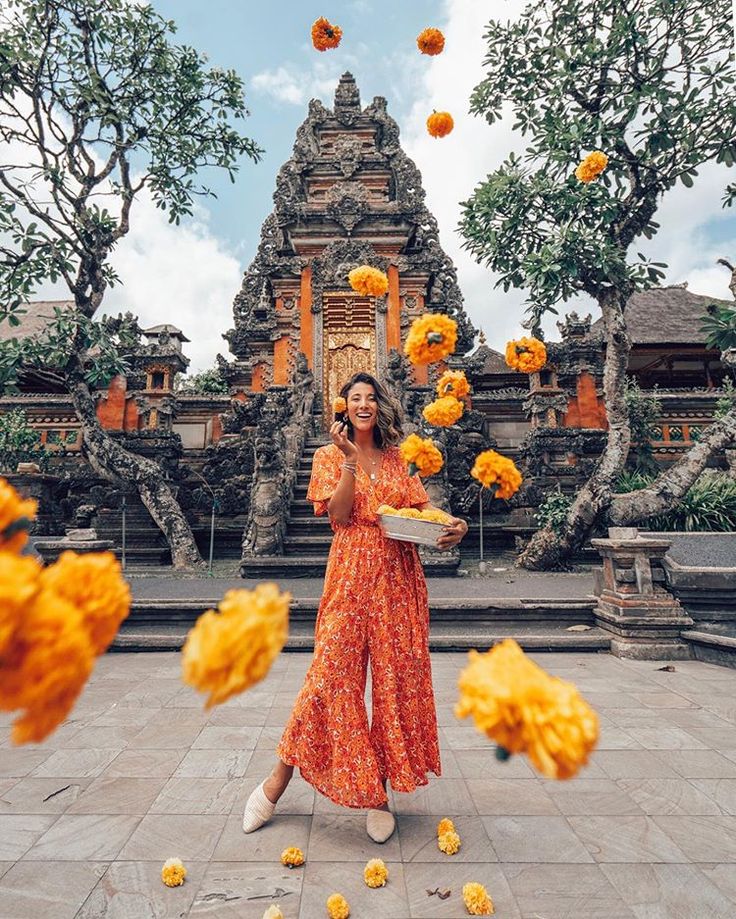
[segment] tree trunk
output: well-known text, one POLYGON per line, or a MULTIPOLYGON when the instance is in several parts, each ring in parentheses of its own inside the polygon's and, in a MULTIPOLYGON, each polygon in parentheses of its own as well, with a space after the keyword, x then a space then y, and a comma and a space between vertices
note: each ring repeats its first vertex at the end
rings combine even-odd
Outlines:
POLYGON ((610 505, 615 482, 625 465, 630 444, 630 431, 628 413, 624 397, 630 347, 623 310, 625 295, 612 288, 605 291, 599 299, 606 335, 606 352, 603 380, 604 395, 609 426, 607 444, 592 476, 578 493, 569 511, 564 527, 559 534, 548 525, 537 532, 520 555, 517 565, 533 570, 548 570, 558 566, 572 553, 583 545, 595 523, 610 505))
POLYGON ((161 468, 149 459, 132 453, 124 449, 105 433, 98 421, 94 400, 86 383, 82 380, 69 380, 69 390, 83 428, 85 448, 91 465, 105 477, 133 485, 137 490, 142 502, 166 538, 170 548, 173 568, 188 569, 200 567, 204 564, 197 547, 190 527, 178 503, 164 479, 161 468))

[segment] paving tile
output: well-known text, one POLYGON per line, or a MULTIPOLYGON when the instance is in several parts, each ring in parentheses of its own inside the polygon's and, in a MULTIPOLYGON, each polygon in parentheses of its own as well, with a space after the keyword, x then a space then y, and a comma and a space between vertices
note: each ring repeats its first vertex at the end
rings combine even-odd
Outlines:
POLYGON ((648 865, 609 865, 601 865, 602 870, 638 919, 692 919, 697 916, 712 919, 732 919, 734 904, 713 884, 708 881, 697 867, 689 865, 652 864, 648 865))
POLYGON ((227 750, 222 752, 208 749, 189 750, 182 759, 174 774, 177 777, 225 778, 231 779, 244 777, 252 751, 245 751, 227 750))
POLYGON ((683 779, 620 779, 618 784, 639 806, 644 813, 651 816, 656 815, 719 815, 722 811, 709 796, 694 786, 690 781, 683 779))
POLYGON ((421 787, 409 794, 394 791, 396 814, 453 816, 460 815, 475 815, 477 811, 464 779, 430 779, 429 784, 421 787))
POLYGON ((453 752, 462 776, 466 778, 481 779, 504 779, 533 778, 536 774, 523 756, 513 756, 505 762, 498 761, 490 744, 485 750, 457 750, 453 752))
POLYGON ((149 814, 141 820, 118 856, 118 860, 152 861, 159 860, 164 861, 168 858, 179 858, 186 863, 187 860, 202 861, 211 859, 227 818, 220 815, 159 815, 149 814))
POLYGON ((144 681, 121 697, 118 704, 122 708, 126 707, 137 708, 159 708, 163 706, 181 690, 181 679, 158 679, 152 678, 144 681))
POLYGON ((210 726, 241 727, 260 727, 265 724, 269 711, 268 707, 258 708, 229 708, 225 706, 217 706, 210 711, 207 723, 210 726))
POLYGON ((500 862, 575 863, 591 863, 593 859, 563 817, 506 817, 482 817, 483 823, 500 862))
POLYGON ((539 781, 535 779, 496 779, 492 780, 468 779, 466 781, 469 792, 479 815, 559 815, 559 811, 553 800, 539 781))
POLYGON ((121 848, 140 821, 139 817, 123 815, 61 815, 50 829, 40 837, 24 856, 26 860, 77 861, 110 861, 116 858, 121 848))
POLYGON ((456 862, 441 866, 416 863, 404 864, 404 874, 409 901, 410 916, 419 919, 459 919, 468 915, 462 899, 462 885, 471 882, 483 883, 493 902, 496 915, 505 919, 520 919, 521 915, 501 866, 483 862, 462 864, 456 862), (429 896, 427 892, 438 888, 451 890, 450 896, 444 900, 435 895, 429 896))
POLYGON ((688 860, 694 862, 717 862, 721 863, 736 862, 736 820, 730 816, 695 816, 687 817, 666 816, 652 818, 656 823, 686 855, 688 860))
MULTIPOLYGON (((293 846, 300 848, 305 855, 305 859, 309 860, 309 843, 311 816, 275 815, 271 821, 253 833, 245 834, 242 829, 242 813, 228 817, 224 830, 212 857, 216 862, 268 862, 275 865, 279 865, 281 853, 288 847, 293 846)), ((302 869, 291 869, 295 871, 302 869)))
POLYGON ((692 784, 706 795, 717 804, 723 814, 736 815, 736 778, 720 779, 698 779, 692 780, 692 784))
POLYGON ((21 778, 31 773, 51 757, 53 750, 44 748, 34 749, 23 747, 17 748, 12 747, 2 750, 0 757, 0 777, 12 777, 21 778))
POLYGON ((493 754, 493 745, 486 736, 469 725, 457 723, 454 725, 446 725, 439 729, 441 737, 450 748, 457 751, 477 749, 488 750, 493 754))
POLYGON ((95 777, 101 774, 114 760, 120 754, 120 749, 83 749, 79 750, 58 750, 53 753, 33 771, 33 777, 73 777, 78 778, 95 777))
POLYGON ((736 871, 733 864, 699 864, 698 867, 708 880, 712 883, 728 898, 736 905, 736 871))
POLYGON ((713 750, 679 750, 677 751, 657 751, 656 756, 672 770, 684 778, 692 779, 699 778, 736 778, 736 763, 725 756, 713 750))
MULTIPOLYGON (((292 814, 297 815, 310 815, 315 812, 316 801, 319 800, 332 806, 336 813, 357 813, 354 809, 340 808, 316 792, 299 774, 295 772, 286 790, 278 802, 276 813, 280 815, 292 814)), ((246 801, 259 782, 246 778, 242 782, 232 809, 233 813, 238 812, 242 815, 246 801)))
POLYGON ((201 721, 187 722, 171 718, 167 724, 158 724, 153 717, 144 728, 130 739, 127 749, 172 749, 181 750, 189 748, 203 728, 201 721))
POLYGON ((389 871, 388 883, 382 888, 371 889, 366 886, 363 879, 363 865, 338 861, 331 863, 310 861, 305 866, 301 904, 300 917, 321 917, 327 915, 325 906, 327 898, 334 892, 342 893, 350 905, 351 915, 365 919, 408 919, 410 914, 403 867, 398 861, 394 862, 386 855, 381 854, 373 856, 383 858, 389 871))
POLYGON ((695 703, 676 693, 668 691, 654 691, 648 692, 636 693, 634 697, 640 704, 648 708, 655 709, 689 709, 697 707, 695 703))
MULTIPOLYGON (((364 816, 349 816, 315 815, 312 819, 309 843, 310 862, 330 862, 334 861, 347 862, 365 862, 371 858, 379 857, 388 863, 389 859, 397 863, 400 859, 399 835, 395 832, 387 842, 381 845, 374 842, 368 837, 366 830, 366 820, 364 816)), ((400 829, 401 817, 396 819, 400 829)))
POLYGON ((449 856, 440 851, 437 842, 437 830, 438 818, 434 816, 402 816, 399 822, 399 837, 402 861, 423 863, 427 862, 440 863, 443 871, 448 864, 471 862, 497 862, 497 857, 491 845, 482 820, 478 817, 467 816, 454 818, 453 822, 461 839, 461 848, 455 855, 449 856))
POLYGON ((74 919, 154 919, 179 919, 188 913, 205 873, 207 863, 188 861, 186 865, 187 874, 185 883, 179 887, 167 888, 161 881, 162 859, 154 862, 116 862, 110 865, 76 915, 74 919))
POLYGON ((251 750, 255 748, 262 731, 261 726, 239 727, 212 725, 206 725, 192 743, 192 749, 229 750, 251 750))
POLYGON ((276 756, 276 748, 283 734, 285 725, 277 726, 264 726, 260 733, 255 749, 259 751, 269 752, 276 756))
POLYGON ((566 816, 582 815, 587 816, 607 816, 641 815, 643 812, 634 800, 617 783, 610 779, 598 779, 576 778, 570 781, 550 781, 545 784, 546 791, 560 812, 566 816))
POLYGON ((104 775, 109 776, 116 776, 166 778, 172 774, 185 755, 185 750, 168 750, 144 749, 136 750, 126 749, 121 752, 105 770, 104 775))
POLYGON ((661 830, 652 818, 635 816, 613 817, 606 816, 602 817, 573 816, 569 818, 569 824, 597 862, 686 862, 687 858, 670 837, 661 830))
POLYGON ((242 787, 243 779, 204 778, 198 777, 173 777, 162 784, 158 794, 149 809, 152 814, 222 814, 229 814, 242 787))
POLYGON ((89 749, 93 748, 122 749, 127 746, 132 737, 139 733, 141 729, 137 724, 123 724, 110 725, 89 725, 73 731, 69 736, 56 743, 57 749, 89 749))
POLYGON ((624 902, 601 870, 601 866, 594 865, 504 864, 502 868, 523 917, 543 917, 547 919, 634 919, 634 914, 624 902))
POLYGON ((673 769, 669 769, 663 760, 650 751, 638 750, 623 751, 619 750, 602 750, 596 752, 595 761, 608 776, 613 779, 628 778, 670 777, 677 778, 678 774, 673 769))
POLYGON ((165 783, 164 779, 117 777, 104 775, 96 779, 79 795, 74 803, 68 808, 67 813, 74 814, 124 814, 141 816, 145 815, 165 783))
MULTIPOLYGON (((215 917, 219 919, 261 919, 268 905, 278 904, 289 919, 298 916, 304 875, 302 871, 290 870, 279 865, 252 862, 239 865, 231 863, 212 863, 206 868, 204 877, 195 897, 189 916, 215 917)), ((316 918, 326 915, 326 909, 310 914, 316 918)), ((300 914, 309 917, 309 912, 300 914)))
POLYGON ((107 863, 74 863, 49 861, 45 863, 41 872, 38 865, 27 862, 17 862, 0 880, 0 908, 4 919, 38 919, 43 916, 55 919, 74 919, 79 909, 107 869, 107 863))
POLYGON ((56 815, 0 815, 0 860, 14 862, 21 858, 25 853, 58 819, 56 815))
POLYGON ((59 814, 65 812, 77 799, 93 780, 89 778, 82 779, 74 778, 38 778, 29 777, 19 780, 13 780, 15 784, 0 794, 0 813, 17 814, 59 814))
POLYGON ((13 866, 14 862, 8 861, 0 862, 0 878, 4 876, 10 869, 13 866))
POLYGON ((89 725, 91 727, 126 725, 131 727, 137 727, 139 732, 154 716, 158 710, 156 709, 139 709, 121 708, 114 706, 115 707, 109 708, 93 718, 89 725))

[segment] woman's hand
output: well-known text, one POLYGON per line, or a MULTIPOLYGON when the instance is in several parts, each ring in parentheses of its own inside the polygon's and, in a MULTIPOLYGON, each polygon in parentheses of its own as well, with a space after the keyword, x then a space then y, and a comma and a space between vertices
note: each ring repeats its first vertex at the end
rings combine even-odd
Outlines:
POLYGON ((459 518, 451 518, 450 524, 445 525, 444 534, 438 538, 437 543, 438 548, 442 550, 446 550, 459 544, 468 531, 468 527, 467 522, 459 518))
POLYGON ((347 433, 347 425, 341 421, 336 421, 331 426, 329 431, 332 441, 343 453, 347 459, 357 461, 358 457, 358 453, 356 447, 349 439, 347 433))

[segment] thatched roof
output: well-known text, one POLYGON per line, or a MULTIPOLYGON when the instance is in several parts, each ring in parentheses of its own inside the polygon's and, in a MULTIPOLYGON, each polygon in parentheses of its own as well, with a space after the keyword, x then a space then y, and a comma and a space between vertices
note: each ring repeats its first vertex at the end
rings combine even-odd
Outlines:
POLYGON ((482 359, 481 370, 481 375, 504 374, 514 373, 506 364, 504 356, 499 352, 491 348, 485 344, 481 344, 471 356, 475 359, 482 359))
POLYGON ((11 325, 6 319, 0 322, 0 341, 29 338, 38 335, 44 331, 49 323, 54 317, 56 308, 67 310, 73 308, 73 301, 67 300, 56 300, 54 301, 36 301, 23 304, 20 309, 25 312, 16 314, 21 323, 16 326, 11 325))

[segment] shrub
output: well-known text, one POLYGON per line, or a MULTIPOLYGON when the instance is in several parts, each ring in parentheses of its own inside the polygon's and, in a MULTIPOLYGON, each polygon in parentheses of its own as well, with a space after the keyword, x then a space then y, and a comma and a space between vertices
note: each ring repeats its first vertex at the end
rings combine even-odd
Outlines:
POLYGON ((19 462, 35 462, 43 469, 47 468, 49 457, 40 442, 40 436, 37 430, 30 425, 26 413, 23 409, 15 409, 0 416, 0 471, 4 474, 14 473, 19 462))
POLYGON ((542 527, 549 524, 555 533, 559 534, 563 531, 565 523, 572 501, 572 497, 562 493, 558 486, 556 491, 551 492, 539 506, 536 513, 535 518, 538 524, 542 527))
MULTIPOLYGON (((736 481, 723 473, 710 471, 703 474, 689 490, 677 506, 666 513, 641 522, 640 527, 656 531, 719 532, 730 532, 736 530, 736 481)), ((638 490, 647 486, 652 481, 651 477, 634 472, 622 474, 617 484, 616 491, 620 493, 638 490)))

